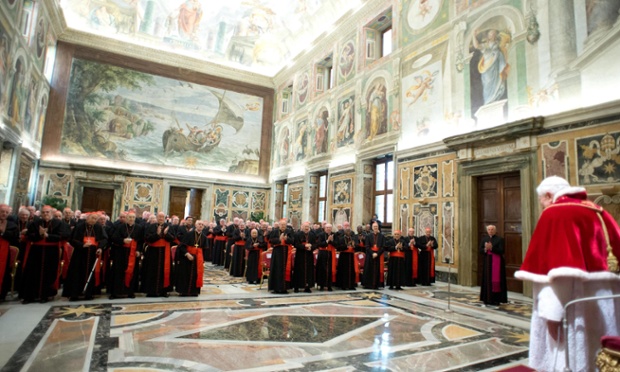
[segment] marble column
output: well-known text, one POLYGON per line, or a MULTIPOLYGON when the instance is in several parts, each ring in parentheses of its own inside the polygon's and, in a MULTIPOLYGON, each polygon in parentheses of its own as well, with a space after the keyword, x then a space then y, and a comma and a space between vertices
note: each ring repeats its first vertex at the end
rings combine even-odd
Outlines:
POLYGON ((153 34, 154 26, 153 14, 155 7, 155 1, 151 0, 147 2, 142 22, 139 29, 142 33, 153 34))

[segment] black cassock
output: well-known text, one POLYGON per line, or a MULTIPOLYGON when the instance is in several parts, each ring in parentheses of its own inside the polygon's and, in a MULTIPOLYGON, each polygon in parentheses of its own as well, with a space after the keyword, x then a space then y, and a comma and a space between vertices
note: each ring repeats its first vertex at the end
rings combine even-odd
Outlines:
POLYGON ((389 239, 386 249, 390 254, 388 265, 387 284, 390 288, 394 287, 399 288, 407 285, 406 282, 405 252, 408 248, 407 242, 407 238, 400 237, 398 240, 394 239, 389 239), (401 245, 400 249, 396 249, 399 242, 401 245))
POLYGON ((322 232, 317 236, 317 246, 319 249, 316 265, 316 272, 315 276, 317 285, 321 287, 326 287, 331 288, 335 281, 335 270, 334 263, 336 251, 337 237, 333 232, 329 234, 322 232), (327 241, 330 235, 333 237, 331 243, 327 241))
POLYGON ((62 296, 74 299, 83 294, 87 298, 91 298, 95 288, 99 287, 103 283, 98 283, 98 279, 95 263, 101 270, 103 254, 98 258, 96 253, 97 249, 105 249, 108 238, 103 226, 97 223, 90 225, 86 223, 79 224, 74 228, 70 242, 74 249, 70 262, 67 274, 67 278, 64 282, 62 296), (95 244, 88 247, 83 247, 86 240, 94 238, 95 244), (85 290, 85 286, 93 269, 95 269, 85 290))
POLYGON ((287 227, 285 230, 275 229, 269 234, 270 244, 272 248, 272 253, 270 273, 268 283, 268 290, 277 293, 286 293, 291 280, 290 276, 292 263, 289 258, 291 247, 294 242, 294 234, 292 229, 287 227), (279 239, 281 234, 285 234, 286 236, 283 242, 279 239))
POLYGON ((232 258, 231 256, 230 271, 230 275, 234 277, 243 277, 245 268, 245 252, 246 238, 250 236, 250 232, 248 228, 246 228, 243 230, 236 228, 233 234, 233 239, 234 243, 231 248, 232 258), (243 236, 241 235, 243 232, 243 236))
POLYGON ((212 253, 212 261, 213 265, 220 266, 224 266, 224 253, 227 240, 226 233, 227 228, 220 225, 215 227, 213 232, 214 234, 214 241, 212 253))
POLYGON ((495 305, 508 302, 507 297, 507 290, 506 275, 504 255, 505 250, 504 239, 496 235, 492 237, 486 235, 482 240, 479 249, 480 254, 484 255, 480 300, 486 304, 495 305), (491 252, 495 254, 496 265, 493 264, 494 254, 485 253, 484 247, 486 242, 491 242, 492 246, 491 252), (494 269, 498 270, 499 277, 499 281, 493 289, 493 277, 494 269))
POLYGON ((295 257, 293 267, 292 287, 296 289, 313 288, 315 283, 314 270, 314 255, 313 251, 316 247, 316 238, 312 230, 307 233, 299 230, 295 235, 295 241, 294 245, 296 249, 295 257), (309 249, 306 249, 306 244, 310 244, 313 246, 309 249))
POLYGON ((204 234, 204 229, 200 234, 193 229, 183 235, 181 243, 177 248, 176 275, 176 291, 183 296, 199 296, 202 285, 202 277, 204 274, 203 260, 201 261, 203 250, 207 245, 207 238, 204 234), (192 261, 185 255, 189 252, 193 257, 192 261))
POLYGON ((260 256, 263 251, 267 249, 267 243, 264 241, 263 236, 259 235, 255 239, 250 236, 246 239, 246 243, 245 248, 248 253, 247 257, 247 261, 246 278, 249 283, 257 283, 260 281, 262 274, 262 267, 260 264, 260 256))
POLYGON ((45 301, 57 294, 58 290, 57 282, 59 265, 60 249, 61 241, 69 238, 70 232, 60 220, 52 219, 49 222, 42 219, 36 219, 28 226, 27 239, 31 244, 26 250, 24 257, 22 282, 20 296, 24 301, 32 301, 38 299, 45 301), (47 228, 48 237, 44 238, 39 231, 39 227, 47 228))
POLYGON ((384 261, 384 248, 386 240, 383 234, 379 232, 380 233, 375 234, 372 232, 365 237, 366 248, 366 257, 363 276, 362 279, 362 287, 369 289, 377 289, 380 287, 384 287, 384 269, 383 265, 384 261), (373 258, 373 253, 377 254, 377 258, 373 258))
POLYGON ((147 225, 145 233, 145 242, 148 245, 144 253, 142 277, 144 291, 146 292, 147 296, 152 297, 162 296, 166 297, 172 286, 172 260, 170 243, 174 241, 174 237, 173 232, 169 230, 167 234, 164 233, 165 228, 170 225, 165 223, 161 226, 161 233, 158 235, 158 223, 147 225))
POLYGON ((144 233, 144 226, 135 223, 131 226, 126 223, 122 223, 116 228, 111 238, 111 272, 109 278, 109 293, 111 297, 125 295, 132 296, 138 289, 139 268, 140 258, 136 257, 136 253, 142 253, 144 233), (133 240, 128 244, 124 244, 124 239, 129 237, 133 240))
POLYGON ((359 243, 356 234, 352 231, 342 231, 338 237, 336 247, 339 252, 339 259, 338 257, 336 284, 340 289, 355 289, 357 285, 359 277, 359 268, 355 269, 359 262, 356 258, 356 252, 359 250, 358 245, 359 243))
POLYGON ((225 247, 225 254, 223 260, 223 264, 225 269, 230 269, 231 259, 232 261, 232 255, 231 255, 235 240, 234 239, 235 232, 239 230, 237 225, 231 224, 227 225, 226 235, 227 239, 225 247))
POLYGON ((438 246, 437 240, 432 236, 423 235, 417 238, 415 245, 420 251, 419 255, 418 274, 418 283, 422 285, 428 286, 435 282, 435 261, 434 263, 435 251, 438 246), (427 247, 428 242, 431 242, 431 248, 427 247))

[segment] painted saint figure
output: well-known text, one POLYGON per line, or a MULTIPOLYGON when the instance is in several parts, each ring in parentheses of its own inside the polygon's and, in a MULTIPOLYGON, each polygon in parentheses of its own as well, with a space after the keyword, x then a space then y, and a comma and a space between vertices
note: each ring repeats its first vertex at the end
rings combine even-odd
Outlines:
POLYGON ((483 100, 485 105, 506 98, 506 81, 510 66, 507 62, 507 45, 510 40, 510 36, 495 29, 491 29, 486 32, 486 39, 478 40, 479 30, 474 30, 473 46, 480 51, 482 55, 478 64, 478 72, 480 73, 483 92, 483 100))
POLYGON ((179 35, 186 38, 190 39, 194 39, 197 30, 203 14, 202 10, 202 6, 198 0, 187 0, 179 7, 178 20, 178 27, 179 35))

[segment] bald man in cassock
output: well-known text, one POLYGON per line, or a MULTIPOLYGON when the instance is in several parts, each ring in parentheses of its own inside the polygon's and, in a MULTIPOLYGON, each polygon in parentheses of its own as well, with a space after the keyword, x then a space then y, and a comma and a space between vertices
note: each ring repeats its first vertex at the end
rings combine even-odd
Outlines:
POLYGON ((257 229, 252 229, 250 235, 246 240, 245 250, 247 251, 247 260, 246 279, 249 284, 258 284, 261 278, 263 264, 261 261, 261 253, 267 249, 267 244, 265 241, 263 236, 259 233, 257 229))
POLYGON ((316 283, 322 291, 326 286, 328 291, 332 291, 332 286, 336 281, 337 268, 336 247, 337 235, 332 230, 333 228, 331 224, 326 224, 323 232, 319 234, 317 239, 318 255, 316 265, 316 283))
POLYGON ((145 240, 148 245, 144 254, 143 281, 144 290, 148 297, 167 297, 172 285, 172 277, 171 273, 172 269, 171 244, 175 238, 171 229, 170 224, 165 222, 165 213, 159 212, 156 218, 156 222, 147 226, 145 233, 145 240))
POLYGON ((388 244, 386 245, 386 249, 389 253, 387 283, 389 289, 402 290, 402 286, 404 286, 406 282, 405 273, 406 275, 405 260, 405 252, 408 248, 406 239, 401 236, 401 230, 396 230, 392 239, 388 239, 388 244))
POLYGON ((62 296, 69 298, 70 301, 76 301, 83 295, 85 300, 93 300, 93 290, 102 284, 100 281, 100 272, 102 265, 102 253, 107 245, 108 237, 102 225, 97 223, 100 215, 96 213, 90 213, 87 217, 85 223, 77 225, 74 229, 70 240, 70 244, 74 249, 69 266, 66 279, 63 285, 63 291, 62 296))
POLYGON ((268 279, 268 290, 280 294, 284 294, 288 293, 287 289, 292 279, 292 250, 294 242, 294 232, 292 228, 288 227, 286 219, 282 219, 278 224, 278 227, 273 229, 269 235, 269 240, 271 247, 272 254, 270 274, 268 279))
POLYGON ((362 286, 367 289, 376 289, 384 287, 384 257, 385 247, 387 242, 385 236, 379 231, 379 225, 375 222, 372 226, 372 232, 367 235, 365 240, 366 246, 366 257, 362 282, 362 286))
POLYGON ((431 228, 427 227, 425 230, 425 235, 417 237, 415 245, 419 250, 418 279, 418 283, 425 286, 429 286, 435 282, 435 251, 438 247, 437 239, 431 235, 431 228))
POLYGON ((183 235, 181 242, 177 248, 176 291, 182 296, 198 296, 203 285, 204 267, 204 263, 203 250, 208 244, 205 232, 205 223, 201 220, 197 220, 194 227, 183 235))
POLYGON ((301 230, 295 234, 295 255, 293 269, 292 287, 294 288, 295 293, 299 292, 299 289, 303 289, 307 293, 311 293, 311 288, 315 286, 314 255, 313 251, 316 247, 316 238, 314 232, 311 231, 309 222, 304 222, 302 225, 301 230))
POLYGON ((129 212, 126 217, 126 223, 121 223, 115 230, 111 239, 111 259, 112 263, 111 270, 109 288, 109 297, 112 299, 125 295, 129 298, 134 298, 138 283, 138 270, 140 258, 142 254, 144 233, 144 227, 136 222, 136 216, 135 212, 129 212))
POLYGON ((336 248, 339 253, 339 255, 336 272, 336 285, 343 290, 353 290, 356 288, 359 281, 359 263, 356 251, 356 247, 358 244, 358 238, 352 230, 349 222, 345 221, 343 224, 343 230, 338 233, 336 248))

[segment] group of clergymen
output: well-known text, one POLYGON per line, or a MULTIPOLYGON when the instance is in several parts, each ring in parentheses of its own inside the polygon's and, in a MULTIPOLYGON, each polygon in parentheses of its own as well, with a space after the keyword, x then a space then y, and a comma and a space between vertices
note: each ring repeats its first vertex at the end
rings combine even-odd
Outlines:
POLYGON ((405 237, 397 230, 392 237, 385 236, 379 229, 379 222, 358 227, 355 233, 346 221, 335 230, 328 223, 316 224, 304 223, 297 231, 284 219, 273 224, 235 219, 230 223, 223 219, 218 222, 195 221, 189 216, 180 222, 178 217, 167 218, 163 212, 153 215, 146 211, 139 218, 134 211, 123 212, 114 223, 102 212, 82 213, 66 208, 61 212, 45 205, 39 212, 32 207, 21 207, 15 216, 8 205, 0 205, 0 299, 4 299, 11 287, 10 246, 19 247, 18 268, 15 277, 15 289, 23 303, 36 301, 45 302, 55 298, 62 284, 62 296, 72 300, 91 299, 105 290, 111 299, 122 297, 134 298, 136 293, 145 293, 147 297, 166 297, 173 289, 181 296, 197 296, 202 286, 206 262, 225 267, 232 276, 245 277, 248 283, 257 284, 267 277, 269 291, 286 294, 288 289, 309 291, 316 286, 331 291, 333 286, 346 290, 355 289, 360 281, 364 288, 375 289, 385 286, 384 260, 389 252, 387 284, 391 289, 400 289, 404 286, 429 285, 434 282, 434 259, 437 242, 428 227, 424 236, 415 237, 411 228, 405 237))

